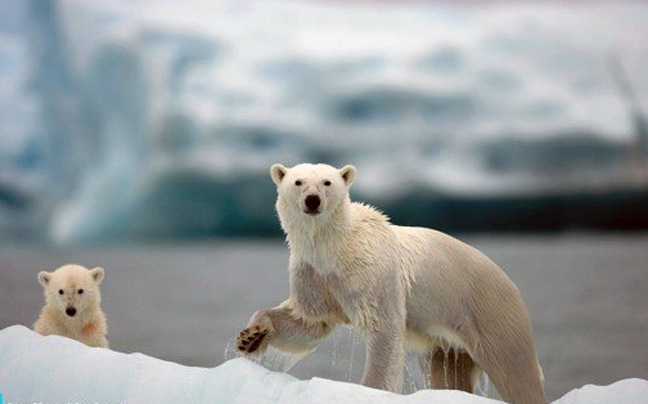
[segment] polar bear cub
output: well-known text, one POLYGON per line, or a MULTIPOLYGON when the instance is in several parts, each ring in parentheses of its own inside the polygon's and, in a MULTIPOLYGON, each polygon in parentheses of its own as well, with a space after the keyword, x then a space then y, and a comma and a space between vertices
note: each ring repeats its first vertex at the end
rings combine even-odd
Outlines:
POLYGON ((275 163, 269 172, 278 189, 276 208, 290 249, 289 270, 290 296, 277 307, 256 311, 238 336, 237 347, 245 355, 261 355, 268 346, 306 356, 339 324, 349 325, 365 337, 367 352, 362 385, 399 392, 402 387, 404 368, 405 348, 418 352, 425 370, 429 387, 459 389, 472 392, 477 371, 486 372, 504 400, 517 404, 540 404, 546 402, 528 313, 519 290, 501 268, 479 251, 441 232, 423 228, 392 225, 385 216, 370 206, 350 201, 349 190, 357 171, 350 164, 339 170, 328 165, 300 164, 290 169, 275 163))
POLYGON ((100 307, 101 300, 99 286, 104 278, 104 269, 100 267, 89 270, 82 266, 73 264, 63 266, 52 272, 41 271, 38 275, 38 280, 43 287, 46 302, 38 319, 34 324, 34 330, 41 335, 58 335, 74 339, 92 347, 108 347, 106 318, 100 307))

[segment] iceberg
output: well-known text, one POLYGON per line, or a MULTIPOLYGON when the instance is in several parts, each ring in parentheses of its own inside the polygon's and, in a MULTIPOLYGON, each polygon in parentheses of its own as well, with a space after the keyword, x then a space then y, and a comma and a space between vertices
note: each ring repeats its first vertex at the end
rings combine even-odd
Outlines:
MULTIPOLYGON (((501 212, 512 199, 544 217, 543 207, 554 201, 532 204, 539 196, 587 193, 585 201, 609 192, 642 190, 635 217, 643 218, 637 226, 648 226, 645 200, 648 196, 648 122, 646 115, 648 7, 642 4, 591 4, 586 7, 535 4, 459 7, 424 4, 339 4, 274 1, 156 1, 148 2, 74 0, 30 3, 21 16, 0 21, 0 233, 21 232, 59 243, 152 238, 279 234, 272 209, 274 193, 266 169, 276 161, 289 165, 307 161, 357 165, 360 174, 354 188, 358 198, 381 205, 395 219, 433 218, 417 224, 458 228, 452 221, 467 215, 451 210, 464 202, 496 200, 501 212), (1 29, 3 23, 23 17, 29 22, 29 33, 1 29)), ((609 198, 591 211, 611 210, 639 199, 633 194, 619 200, 609 198)), ((606 217, 600 223, 619 223, 618 217, 606 217)), ((567 216, 565 226, 579 222, 567 216)))
MULTIPOLYGON (((242 358, 233 359, 213 368, 190 367, 161 360, 138 353, 127 354, 101 348, 90 348, 76 341, 56 336, 43 337, 22 326, 11 326, 0 331, 0 393, 6 403, 96 403, 101 404, 126 403, 187 404, 212 403, 265 404, 330 403, 415 404, 419 403, 456 404, 495 404, 499 401, 458 391, 438 390, 422 390, 409 395, 400 395, 368 388, 356 384, 322 379, 299 380, 285 373, 272 372, 253 362, 242 358)), ((625 379, 608 386, 587 386, 571 391, 553 404, 600 404, 613 402, 619 404, 635 404, 648 403, 648 381, 639 379, 625 379)))

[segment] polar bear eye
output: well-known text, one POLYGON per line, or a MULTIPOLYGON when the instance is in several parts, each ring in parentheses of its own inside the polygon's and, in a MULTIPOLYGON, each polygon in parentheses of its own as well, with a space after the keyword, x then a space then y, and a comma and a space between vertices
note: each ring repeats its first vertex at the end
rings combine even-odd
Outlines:
POLYGON ((60 294, 58 295, 63 295, 64 293, 63 289, 59 289, 58 293, 60 294))
POLYGON ((83 289, 79 289, 78 292, 78 294, 83 294, 84 292, 84 290, 83 289))
POLYGON ((295 183, 296 186, 300 186, 302 185, 302 181, 298 180, 296 180, 295 183))
POLYGON ((331 181, 327 180, 324 182, 324 185, 328 187, 329 186, 331 185, 331 181))

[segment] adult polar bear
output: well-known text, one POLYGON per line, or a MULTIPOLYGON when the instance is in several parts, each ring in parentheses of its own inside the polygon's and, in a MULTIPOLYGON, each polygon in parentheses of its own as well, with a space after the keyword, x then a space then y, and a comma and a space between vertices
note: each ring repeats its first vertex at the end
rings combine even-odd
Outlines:
POLYGON ((238 337, 237 347, 244 354, 262 354, 269 344, 281 350, 307 355, 339 324, 349 324, 366 338, 367 352, 362 385, 399 392, 403 381, 405 348, 420 351, 427 369, 429 386, 435 388, 456 388, 471 392, 476 371, 480 369, 487 373, 504 400, 517 404, 545 404, 541 373, 536 356, 530 319, 519 290, 501 269, 481 252, 447 235, 430 229, 392 225, 384 215, 369 206, 349 201, 349 188, 356 175, 355 167, 348 165, 339 170, 327 165, 300 164, 290 169, 275 163, 269 172, 278 189, 276 208, 290 248, 289 278, 291 296, 277 307, 257 311, 238 337))

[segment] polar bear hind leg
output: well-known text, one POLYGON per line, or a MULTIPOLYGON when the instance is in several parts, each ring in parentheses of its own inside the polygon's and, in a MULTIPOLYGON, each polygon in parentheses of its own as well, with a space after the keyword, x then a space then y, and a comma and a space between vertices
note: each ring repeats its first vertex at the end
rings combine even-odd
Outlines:
POLYGON ((514 343, 506 344, 506 349, 490 349, 482 350, 475 360, 479 367, 486 372, 503 400, 509 403, 520 404, 541 404, 546 403, 537 359, 533 356, 528 355, 530 350, 522 348, 514 343))
POLYGON ((503 320, 501 315, 498 320, 506 324, 517 324, 517 327, 505 327, 496 320, 489 322, 480 322, 478 329, 469 327, 463 330, 462 340, 467 342, 466 347, 477 367, 486 373, 504 402, 515 404, 546 404, 539 366, 535 355, 530 325, 523 322, 516 322, 508 320, 503 320))

